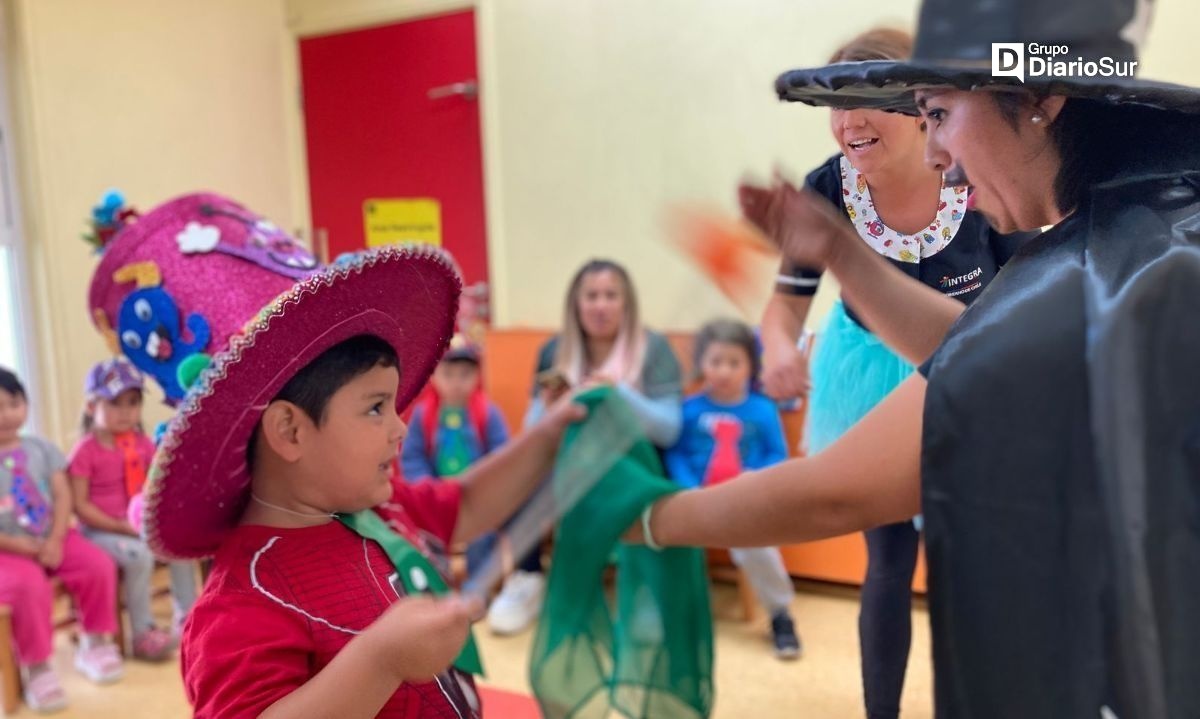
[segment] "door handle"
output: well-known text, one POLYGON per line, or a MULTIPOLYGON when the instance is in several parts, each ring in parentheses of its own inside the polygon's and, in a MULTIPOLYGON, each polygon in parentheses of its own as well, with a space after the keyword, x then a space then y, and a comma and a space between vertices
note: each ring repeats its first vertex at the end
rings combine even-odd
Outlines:
POLYGON ((440 99, 457 96, 460 96, 473 101, 478 95, 478 86, 476 80, 472 79, 432 88, 428 90, 427 95, 429 99, 440 99))

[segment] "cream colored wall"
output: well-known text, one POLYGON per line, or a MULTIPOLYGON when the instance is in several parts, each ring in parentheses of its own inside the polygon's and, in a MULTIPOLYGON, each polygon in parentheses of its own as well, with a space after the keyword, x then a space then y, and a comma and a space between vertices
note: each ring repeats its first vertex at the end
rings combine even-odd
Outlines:
MULTIPOLYGON (((765 176, 777 162, 799 177, 831 152, 825 112, 781 105, 773 98, 772 81, 783 68, 822 62, 835 45, 852 33, 843 12, 816 1, 772 0, 738 3, 721 0, 596 1, 508 0, 284 0, 290 28, 298 35, 318 34, 464 7, 476 6, 490 258, 492 268, 494 317, 499 326, 550 326, 556 323, 566 282, 576 267, 590 257, 608 256, 626 263, 634 274, 649 324, 666 329, 690 329, 711 316, 736 311, 664 242, 666 209, 678 203, 704 203, 731 212, 734 184, 747 170, 765 176)), ((908 24, 916 4, 911 0, 856 12, 856 24, 908 24)), ((293 148, 296 172, 303 176, 303 147, 293 148)))
POLYGON ((1200 87, 1200 64, 1196 63, 1195 31, 1200 25, 1200 4, 1186 0, 1158 0, 1154 5, 1154 15, 1139 68, 1141 75, 1146 78, 1200 87))
MULTIPOLYGON (((201 2, 162 2, 158 0, 10 0, 12 68, 16 81, 23 205, 35 287, 42 431, 64 443, 70 440, 81 404, 82 380, 89 365, 107 354, 88 318, 85 293, 95 261, 79 238, 91 208, 105 188, 119 186, 136 206, 147 208, 173 195, 196 189, 219 189, 285 224, 293 222, 284 127, 285 89, 283 81, 284 17, 280 0, 205 0, 201 2)), ((153 422, 166 414, 152 399, 147 418, 153 422)))
POLYGON ((490 241, 494 256, 502 256, 507 272, 497 279, 497 320, 502 324, 553 325, 560 312, 559 299, 573 270, 589 257, 608 256, 626 263, 634 275, 649 324, 663 328, 688 329, 713 316, 735 310, 665 243, 664 216, 668 207, 683 202, 702 202, 732 213, 736 181, 748 171, 765 177, 776 163, 798 178, 833 151, 825 111, 778 103, 772 85, 780 70, 823 62, 836 45, 854 32, 880 22, 905 25, 916 5, 911 0, 856 6, 852 25, 845 10, 827 3, 768 0, 742 3, 714 0, 567 2, 529 0, 521 2, 485 2, 480 13, 492 75, 484 90, 493 95, 489 125, 494 201, 488 212, 499 213, 490 241))
MULTIPOLYGON (((876 23, 907 24, 914 15, 916 0, 859 4, 853 14, 818 0, 212 0, 197 3, 144 0, 0 0, 5 4, 18 125, 23 201, 34 293, 44 431, 65 442, 79 410, 81 376, 105 351, 86 317, 86 287, 94 262, 78 238, 89 208, 104 188, 116 184, 143 208, 182 191, 208 187, 231 194, 289 227, 307 224, 307 196, 293 38, 474 6, 477 12, 489 234, 497 323, 506 326, 553 326, 567 277, 586 258, 603 255, 623 260, 634 272, 650 324, 667 329, 688 329, 712 315, 734 311, 663 243, 662 213, 676 201, 702 201, 732 212, 734 183, 747 171, 765 175, 777 162, 798 177, 832 151, 824 111, 774 101, 772 81, 785 68, 820 63, 839 41, 876 23)), ((1142 68, 1151 77, 1200 86, 1200 67, 1192 63, 1190 29, 1200 24, 1200 6, 1180 0, 1161 1, 1142 68)))
MULTIPOLYGON (((701 200, 732 211, 735 181, 748 171, 764 176, 776 162, 798 177, 833 151, 825 111, 774 100, 772 80, 784 69, 821 64, 840 42, 879 23, 912 28, 919 3, 907 0, 856 4, 852 13, 843 5, 807 0, 655 0, 558 1, 554 0, 489 0, 481 6, 481 30, 491 103, 485 103, 493 197, 492 256, 501 258, 506 271, 497 278, 497 317, 501 324, 553 325, 561 308, 546 297, 560 297, 570 272, 588 257, 607 254, 631 265, 650 323, 672 329, 688 329, 714 314, 731 312, 732 308, 663 242, 663 209, 679 201, 701 200)), ((1194 62, 1194 29, 1200 22, 1200 5, 1182 0, 1163 0, 1158 5, 1143 65, 1146 76, 1200 86, 1200 65, 1194 62)), ((822 315, 837 289, 825 282, 809 324, 822 315)))

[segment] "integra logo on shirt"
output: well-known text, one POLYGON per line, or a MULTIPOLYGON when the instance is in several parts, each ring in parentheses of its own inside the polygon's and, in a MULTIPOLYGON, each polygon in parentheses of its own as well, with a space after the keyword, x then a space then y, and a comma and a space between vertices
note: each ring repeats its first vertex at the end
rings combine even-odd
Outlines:
POLYGON ((939 282, 940 288, 950 296, 956 296, 970 292, 981 287, 982 283, 979 279, 982 275, 982 268, 978 267, 968 273, 955 277, 943 276, 939 282))

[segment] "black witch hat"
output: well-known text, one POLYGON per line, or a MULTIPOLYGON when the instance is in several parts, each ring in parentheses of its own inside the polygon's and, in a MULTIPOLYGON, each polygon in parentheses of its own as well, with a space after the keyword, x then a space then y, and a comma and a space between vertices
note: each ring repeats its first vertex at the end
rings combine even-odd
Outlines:
POLYGON ((1041 94, 1088 98, 1114 103, 1135 104, 1188 113, 1200 113, 1200 89, 1136 78, 1138 50, 1148 30, 1152 0, 1008 0, 925 0, 921 9, 913 57, 907 61, 846 62, 784 73, 775 82, 780 99, 817 106, 878 108, 916 114, 912 91, 919 89, 948 88, 963 90, 1025 88, 1041 94))

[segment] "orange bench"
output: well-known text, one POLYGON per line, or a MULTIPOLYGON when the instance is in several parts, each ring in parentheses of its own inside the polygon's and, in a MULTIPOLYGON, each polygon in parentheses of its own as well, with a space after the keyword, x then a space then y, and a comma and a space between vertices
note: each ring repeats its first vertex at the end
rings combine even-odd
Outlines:
MULTIPOLYGON (((552 333, 544 330, 528 329, 489 330, 485 340, 485 354, 483 366, 483 380, 491 399, 496 403, 513 432, 519 428, 531 397, 532 379, 539 349, 552 333)), ((780 547, 785 565, 791 576, 860 586, 866 569, 866 546, 860 533, 816 542, 780 547)), ((691 370, 692 338, 691 334, 669 333, 667 337, 684 369, 686 382, 691 370)), ((804 411, 782 413, 789 446, 795 455, 803 432, 804 411)), ((925 567, 923 555, 919 557, 913 588, 919 592, 925 592, 925 567)), ((714 553, 719 561, 729 561, 726 554, 714 553)))

